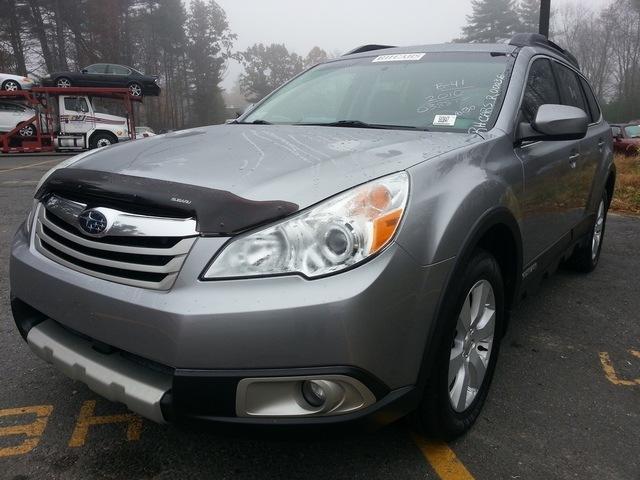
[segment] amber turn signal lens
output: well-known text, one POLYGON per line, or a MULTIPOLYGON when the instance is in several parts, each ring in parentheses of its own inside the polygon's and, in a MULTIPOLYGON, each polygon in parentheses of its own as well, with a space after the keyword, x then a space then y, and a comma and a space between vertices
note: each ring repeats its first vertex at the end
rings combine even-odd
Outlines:
POLYGON ((378 251, 386 245, 394 235, 403 213, 403 209, 399 208, 374 220, 373 227, 373 239, 370 253, 374 253, 378 251))

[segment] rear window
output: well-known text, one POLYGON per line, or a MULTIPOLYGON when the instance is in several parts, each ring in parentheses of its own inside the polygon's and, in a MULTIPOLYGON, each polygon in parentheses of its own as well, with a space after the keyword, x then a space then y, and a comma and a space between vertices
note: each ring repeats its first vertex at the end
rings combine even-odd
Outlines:
POLYGON ((388 55, 342 60, 317 66, 293 80, 252 111, 243 121, 248 122, 260 121, 279 124, 307 124, 320 125, 343 121, 357 121, 392 128, 408 128, 465 132, 480 132, 489 130, 494 124, 508 80, 510 60, 505 54, 484 52, 466 52, 432 53, 416 52, 410 54, 388 55))

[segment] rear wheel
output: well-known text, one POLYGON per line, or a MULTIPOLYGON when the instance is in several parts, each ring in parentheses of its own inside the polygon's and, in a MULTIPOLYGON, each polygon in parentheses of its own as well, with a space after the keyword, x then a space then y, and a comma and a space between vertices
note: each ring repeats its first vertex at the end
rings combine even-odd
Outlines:
POLYGON ((56 80, 56 86, 59 88, 68 88, 72 86, 70 79, 69 79, 65 77, 61 77, 56 80))
POLYGON ((607 193, 603 192, 602 196, 598 205, 594 222, 589 235, 583 244, 577 247, 567 262, 567 265, 574 270, 585 273, 593 271, 597 266, 600 256, 603 243, 609 202, 608 201, 607 193))
POLYGON ((418 413, 421 426, 434 436, 448 440, 458 437, 470 429, 478 417, 486 398, 495 368, 502 336, 504 317, 504 287, 500 269, 494 257, 482 250, 477 250, 460 279, 446 298, 445 306, 440 319, 444 327, 433 370, 418 413))
POLYGON ((142 87, 137 83, 132 83, 128 85, 129 91, 129 92, 131 96, 138 97, 142 96, 142 87))
POLYGON ((117 143, 117 139, 114 135, 107 133, 96 133, 91 136, 90 141, 90 148, 92 149, 104 147, 117 143))
POLYGON ((17 81, 13 80, 6 80, 2 85, 2 89, 6 91, 17 91, 21 89, 20 85, 17 81))
POLYGON ((29 137, 36 136, 36 129, 34 125, 30 124, 28 125, 24 125, 19 131, 19 135, 23 137, 29 137))

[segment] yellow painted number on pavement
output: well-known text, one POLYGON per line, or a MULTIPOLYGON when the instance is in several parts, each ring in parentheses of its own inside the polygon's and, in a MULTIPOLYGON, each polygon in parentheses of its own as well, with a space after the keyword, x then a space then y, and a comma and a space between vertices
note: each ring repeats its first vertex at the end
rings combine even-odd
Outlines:
MULTIPOLYGON (((630 379, 626 379, 620 378, 612 362, 608 352, 600 352, 599 354, 601 363, 606 377, 609 381, 615 385, 622 386, 635 386, 640 385, 640 378, 630 379)), ((640 359, 640 351, 629 350, 630 354, 640 359)))
POLYGON ((127 424, 127 431, 126 435, 128 441, 136 441, 140 439, 142 428, 142 418, 135 414, 123 414, 103 416, 98 416, 94 415, 96 403, 95 399, 84 402, 81 408, 76 425, 69 442, 69 447, 80 447, 85 445, 90 426, 123 423, 127 424))
POLYGON ((0 448, 0 458, 5 457, 26 454, 35 448, 39 443, 41 437, 46 427, 49 417, 53 410, 53 405, 42 405, 38 406, 34 406, 6 409, 0 410, 0 417, 26 416, 27 415, 31 416, 35 415, 35 420, 30 423, 0 427, 0 438, 3 437, 20 435, 27 437, 18 445, 0 448))

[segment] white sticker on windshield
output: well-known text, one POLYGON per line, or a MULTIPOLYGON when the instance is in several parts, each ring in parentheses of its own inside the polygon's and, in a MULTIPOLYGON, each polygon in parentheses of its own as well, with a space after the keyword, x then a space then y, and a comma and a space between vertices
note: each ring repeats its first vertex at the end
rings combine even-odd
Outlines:
POLYGON ((411 61, 417 61, 422 59, 425 55, 425 53, 410 53, 408 54, 401 54, 383 55, 376 57, 373 61, 373 63, 380 62, 388 62, 411 61))
POLYGON ((457 115, 435 115, 435 117, 432 123, 432 125, 437 126, 454 126, 457 118, 457 115))

